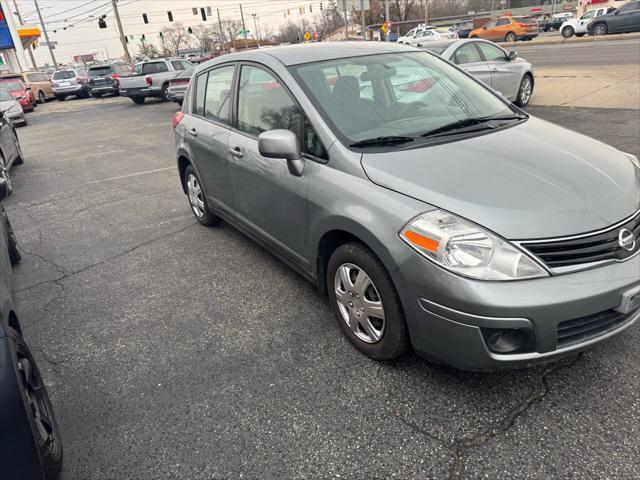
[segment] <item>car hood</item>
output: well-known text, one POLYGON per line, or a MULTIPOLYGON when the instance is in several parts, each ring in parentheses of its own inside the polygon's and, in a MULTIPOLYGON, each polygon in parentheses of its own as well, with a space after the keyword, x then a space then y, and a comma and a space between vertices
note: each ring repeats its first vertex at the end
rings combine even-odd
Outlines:
POLYGON ((13 101, 1 101, 0 104, 0 111, 4 112, 15 106, 17 102, 13 101))
POLYGON ((374 183, 459 215, 491 230, 508 239, 529 239, 564 236, 587 232, 607 227, 631 215, 640 208, 640 173, 626 154, 598 141, 547 122, 533 117, 519 125, 472 138, 421 148, 362 155, 362 165, 367 175, 374 183))

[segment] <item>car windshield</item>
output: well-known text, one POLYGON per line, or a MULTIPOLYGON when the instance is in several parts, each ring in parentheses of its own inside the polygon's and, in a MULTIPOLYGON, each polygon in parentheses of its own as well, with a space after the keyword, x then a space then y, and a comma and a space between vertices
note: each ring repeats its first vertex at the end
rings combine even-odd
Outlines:
POLYGON ((104 67, 100 67, 90 68, 88 71, 88 76, 94 78, 94 77, 98 77, 107 76, 112 74, 112 68, 109 66, 102 66, 104 67))
POLYGON ((15 91, 24 89, 24 86, 18 81, 14 79, 10 79, 12 80, 0 80, 0 89, 12 91, 15 91))
POLYGON ((53 76, 53 80, 56 80, 71 79, 75 77, 75 74, 73 70, 61 70, 63 71, 58 71, 54 72, 53 76))
POLYGON ((4 90, 0 90, 0 102, 9 102, 14 100, 14 97, 6 91, 4 90))
POLYGON ((367 139, 396 136, 405 137, 415 137, 446 126, 472 119, 514 115, 514 111, 502 100, 479 83, 438 57, 426 52, 410 52, 353 57, 299 65, 290 68, 293 74, 336 133, 349 145, 367 139))

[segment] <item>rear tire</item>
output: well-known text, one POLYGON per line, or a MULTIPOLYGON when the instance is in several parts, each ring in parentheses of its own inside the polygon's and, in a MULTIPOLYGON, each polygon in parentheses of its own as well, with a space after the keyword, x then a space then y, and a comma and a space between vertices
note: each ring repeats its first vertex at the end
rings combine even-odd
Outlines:
POLYGON ((33 434, 34 441, 39 451, 45 480, 58 480, 62 469, 63 451, 60 432, 55 417, 49 396, 37 365, 29 349, 21 335, 14 329, 9 327, 7 334, 15 356, 14 361, 14 366, 24 406, 33 434))
POLYGON ((193 166, 190 164, 185 168, 184 182, 185 182, 184 186, 191 209, 198 222, 206 226, 212 226, 221 222, 220 218, 213 214, 210 210, 207 203, 205 194, 202 188, 202 184, 193 166))
POLYGON ((168 84, 166 84, 162 86, 161 94, 161 98, 163 101, 167 101, 168 99, 168 84))
POLYGON ((533 90, 534 83, 532 75, 528 73, 523 76, 520 84, 517 97, 514 103, 520 107, 525 107, 529 103, 533 90))
POLYGON ((46 101, 46 94, 43 92, 45 91, 40 90, 38 93, 38 99, 39 103, 44 104, 46 101))
POLYGON ((355 347, 369 357, 378 360, 388 360, 400 356, 408 351, 410 343, 404 314, 400 299, 387 270, 373 252, 361 243, 351 242, 341 246, 334 251, 328 263, 326 282, 330 305, 344 334, 355 347), (367 310, 375 314, 367 316, 367 310))
POLYGON ((574 27, 568 26, 562 29, 561 33, 564 38, 568 38, 572 37, 575 33, 575 32, 573 28, 574 27))
POLYGON ((517 35, 513 32, 508 32, 505 36, 505 42, 509 43, 513 43, 517 41, 517 35))

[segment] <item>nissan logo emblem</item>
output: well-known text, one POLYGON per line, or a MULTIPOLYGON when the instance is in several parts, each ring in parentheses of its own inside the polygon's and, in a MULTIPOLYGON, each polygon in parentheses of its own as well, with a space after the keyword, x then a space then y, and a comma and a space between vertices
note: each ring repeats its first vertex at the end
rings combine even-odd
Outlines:
POLYGON ((621 248, 629 251, 633 251, 636 245, 636 240, 634 234, 629 230, 625 228, 620 230, 618 237, 618 242, 621 248))

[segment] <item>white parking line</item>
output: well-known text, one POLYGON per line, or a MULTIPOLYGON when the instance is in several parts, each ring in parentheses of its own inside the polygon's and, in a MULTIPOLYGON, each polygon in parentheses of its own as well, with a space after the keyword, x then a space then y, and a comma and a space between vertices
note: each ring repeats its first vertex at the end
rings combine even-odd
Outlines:
POLYGON ((133 173, 131 174, 103 179, 89 182, 86 183, 87 185, 92 184, 100 183, 127 178, 144 175, 169 170, 174 170, 177 168, 174 166, 170 167, 166 167, 147 171, 133 173))

